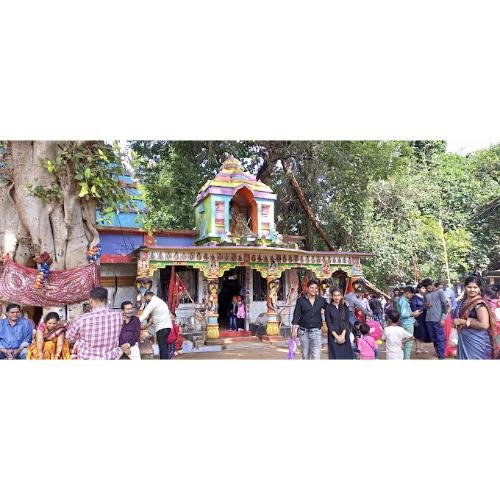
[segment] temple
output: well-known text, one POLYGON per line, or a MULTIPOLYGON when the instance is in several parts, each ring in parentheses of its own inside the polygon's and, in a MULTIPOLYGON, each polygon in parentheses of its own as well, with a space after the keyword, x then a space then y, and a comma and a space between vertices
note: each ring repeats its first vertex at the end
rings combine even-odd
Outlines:
MULTIPOLYGON (((266 185, 245 171, 237 159, 230 157, 223 164, 219 173, 201 188, 193 206, 196 222, 196 230, 154 231, 148 234, 135 214, 121 212, 110 222, 101 225, 99 229, 103 254, 101 258, 102 284, 109 288, 114 307, 119 307, 122 300, 141 299, 141 293, 150 288, 161 297, 166 298, 173 273, 180 277, 187 290, 175 312, 180 321, 202 316, 207 339, 218 339, 222 330, 227 329, 229 306, 233 295, 242 295, 247 309, 246 330, 260 324, 269 338, 279 336, 283 329, 289 328, 297 295, 311 275, 320 280, 323 294, 333 285, 346 289, 349 279, 362 277, 361 259, 373 255, 365 253, 324 251, 306 251, 299 248, 301 238, 281 235, 276 231, 275 214, 276 194, 266 185)), ((136 197, 141 211, 145 211, 136 185, 131 178, 122 178, 122 185, 136 197)))

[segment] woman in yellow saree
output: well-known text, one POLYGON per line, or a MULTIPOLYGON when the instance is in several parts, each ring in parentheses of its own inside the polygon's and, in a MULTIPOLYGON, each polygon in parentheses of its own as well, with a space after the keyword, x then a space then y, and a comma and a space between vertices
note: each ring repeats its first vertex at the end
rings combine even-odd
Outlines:
POLYGON ((36 332, 35 339, 29 347, 27 353, 26 359, 70 359, 70 350, 69 345, 65 338, 66 325, 60 322, 60 318, 58 314, 54 312, 49 312, 46 316, 43 322, 38 325, 36 332))

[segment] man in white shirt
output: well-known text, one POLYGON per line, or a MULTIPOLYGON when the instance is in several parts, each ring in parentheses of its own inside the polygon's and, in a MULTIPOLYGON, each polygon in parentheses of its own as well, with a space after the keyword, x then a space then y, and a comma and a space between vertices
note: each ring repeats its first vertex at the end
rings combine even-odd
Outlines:
POLYGON ((397 360, 404 360, 404 355, 403 344, 408 341, 414 338, 409 332, 400 326, 398 324, 400 317, 399 313, 395 311, 391 311, 387 316, 388 320, 387 326, 385 328, 381 339, 386 341, 386 359, 397 360))
POLYGON ((156 338, 160 353, 160 359, 168 359, 167 339, 172 327, 172 323, 168 306, 163 300, 158 297, 151 291, 147 291, 144 295, 144 299, 147 305, 140 318, 141 323, 146 323, 150 316, 151 318, 152 325, 156 334, 156 338))

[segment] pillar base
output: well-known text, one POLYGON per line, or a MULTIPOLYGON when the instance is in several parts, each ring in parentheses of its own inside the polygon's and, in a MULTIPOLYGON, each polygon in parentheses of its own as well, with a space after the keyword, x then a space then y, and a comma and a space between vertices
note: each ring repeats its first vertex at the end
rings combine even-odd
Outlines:
POLYGON ((278 336, 280 331, 279 327, 279 323, 276 321, 268 321, 266 327, 266 334, 269 336, 278 336))
POLYGON ((214 315, 208 314, 207 317, 207 339, 218 339, 220 335, 219 333, 218 316, 219 315, 214 315))

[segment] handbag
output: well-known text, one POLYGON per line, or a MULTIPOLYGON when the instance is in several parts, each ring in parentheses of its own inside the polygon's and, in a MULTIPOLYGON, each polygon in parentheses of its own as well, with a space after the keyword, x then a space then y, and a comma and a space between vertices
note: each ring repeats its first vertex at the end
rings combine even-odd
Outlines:
POLYGON ((298 341, 299 340, 293 337, 290 337, 288 347, 288 359, 293 360, 294 360, 298 349, 297 347, 298 341))

